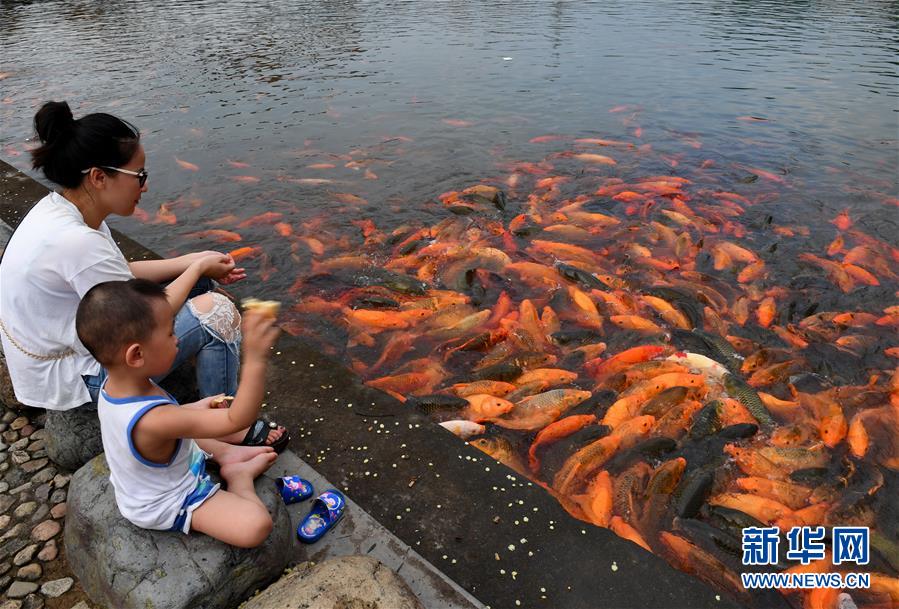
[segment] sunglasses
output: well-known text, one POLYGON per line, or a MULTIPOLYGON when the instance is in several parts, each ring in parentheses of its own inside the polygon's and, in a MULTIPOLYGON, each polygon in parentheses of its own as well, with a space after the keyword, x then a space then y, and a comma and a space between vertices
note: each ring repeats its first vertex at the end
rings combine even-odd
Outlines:
MULTIPOLYGON (((139 187, 143 187, 147 180, 149 175, 146 169, 142 169, 137 172, 110 166, 100 166, 100 168, 114 171, 138 177, 139 187)), ((89 174, 91 167, 80 172, 83 174, 89 174)))

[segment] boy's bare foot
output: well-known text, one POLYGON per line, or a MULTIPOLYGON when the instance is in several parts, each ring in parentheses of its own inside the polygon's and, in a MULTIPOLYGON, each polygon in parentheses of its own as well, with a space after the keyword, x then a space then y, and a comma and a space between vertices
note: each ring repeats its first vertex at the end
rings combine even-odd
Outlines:
POLYGON ((230 464, 246 462, 261 454, 274 453, 274 449, 269 446, 244 446, 221 443, 224 445, 218 449, 212 458, 221 466, 230 464))
POLYGON ((220 473, 223 479, 230 483, 233 479, 240 478, 245 478, 254 479, 267 470, 274 462, 277 458, 277 454, 269 450, 269 452, 261 453, 246 461, 226 464, 221 466, 220 473))

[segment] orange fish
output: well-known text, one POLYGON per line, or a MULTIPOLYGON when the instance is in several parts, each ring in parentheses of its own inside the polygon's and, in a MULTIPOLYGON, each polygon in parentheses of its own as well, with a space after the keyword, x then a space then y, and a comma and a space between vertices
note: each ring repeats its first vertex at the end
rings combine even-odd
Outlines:
POLYGON ((238 161, 228 160, 227 161, 227 162, 231 167, 236 168, 248 168, 251 166, 247 163, 238 161))
POLYGON ((595 380, 599 381, 604 377, 614 374, 629 367, 633 364, 644 362, 657 357, 669 355, 674 352, 674 348, 666 345, 641 345, 623 351, 605 360, 592 360, 585 363, 585 369, 595 380))
POLYGON ((244 228, 258 224, 273 223, 283 217, 283 214, 279 212, 266 212, 252 217, 243 221, 237 225, 237 228, 244 228))
POLYGON ((283 222, 278 222, 274 224, 275 230, 280 236, 287 237, 293 234, 293 229, 291 225, 287 223, 283 222))
POLYGON ((500 416, 509 412, 515 408, 515 404, 504 399, 487 394, 472 394, 464 397, 470 403, 463 413, 464 417, 475 422, 482 422, 500 417, 500 416))
POLYGON ((195 172, 199 171, 199 167, 195 164, 187 161, 184 161, 176 157, 174 157, 177 164, 184 169, 195 172))
POLYGON ((607 165, 616 165, 617 163, 613 158, 602 155, 590 153, 582 153, 578 154, 574 154, 572 157, 585 162, 607 165))
POLYGON ((450 126, 457 127, 471 127, 474 123, 466 120, 458 119, 442 119, 442 122, 450 126))
POLYGON ((622 518, 616 515, 610 519, 609 526, 615 534, 636 544, 642 547, 647 551, 652 552, 651 548, 637 530, 635 529, 622 518))
POLYGON ((221 243, 242 241, 241 235, 235 232, 221 229, 208 229, 187 234, 186 237, 196 239, 210 239, 221 243))
POLYGON ((741 511, 753 517, 762 522, 770 525, 786 516, 792 515, 793 511, 785 505, 775 500, 746 493, 737 493, 727 492, 712 497, 709 501, 709 505, 717 505, 741 511))
POLYGON ((255 176, 245 175, 239 175, 237 176, 231 176, 231 180, 240 183, 256 183, 260 182, 260 178, 255 176))
POLYGON ((367 205, 368 201, 365 199, 356 195, 349 193, 329 193, 331 197, 338 201, 346 204, 359 205, 367 205))
POLYGON ((831 222, 833 224, 839 229, 844 231, 848 230, 852 227, 853 223, 848 213, 848 208, 840 212, 831 222))
POLYGON ((155 217, 155 223, 163 223, 173 225, 177 223, 177 217, 169 208, 170 203, 162 203, 155 217))
POLYGON ((262 253, 262 249, 260 247, 246 246, 231 251, 229 254, 235 262, 243 259, 255 257, 262 253))
POLYGON ((776 304, 774 298, 770 296, 768 296, 760 302, 756 312, 756 316, 760 325, 766 328, 770 326, 776 315, 776 304))

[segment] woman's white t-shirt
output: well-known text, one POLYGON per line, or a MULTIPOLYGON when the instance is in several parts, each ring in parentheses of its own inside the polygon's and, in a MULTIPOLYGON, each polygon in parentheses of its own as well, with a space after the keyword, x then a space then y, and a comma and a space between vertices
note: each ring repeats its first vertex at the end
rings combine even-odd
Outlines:
POLYGON ((0 268, 0 317, 7 332, 0 332, 4 353, 17 399, 26 405, 56 410, 67 410, 92 401, 81 376, 98 374, 101 366, 88 352, 78 339, 75 327, 75 316, 81 298, 93 286, 102 282, 134 278, 127 262, 116 244, 106 223, 102 222, 97 230, 90 228, 76 206, 55 191, 41 199, 23 219, 7 245, 0 268), (9 340, 7 333, 25 350, 38 355, 52 355, 74 350, 75 354, 59 359, 42 360, 27 355, 9 340))

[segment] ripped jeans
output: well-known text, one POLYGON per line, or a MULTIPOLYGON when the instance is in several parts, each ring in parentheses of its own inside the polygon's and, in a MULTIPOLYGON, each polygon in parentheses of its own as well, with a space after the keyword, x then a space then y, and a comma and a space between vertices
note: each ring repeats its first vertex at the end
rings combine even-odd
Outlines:
MULTIPOLYGON (((222 295, 214 293, 215 303, 211 311, 204 313, 197 312, 189 300, 214 289, 214 284, 209 278, 201 278, 191 291, 186 302, 177 313, 174 323, 174 330, 178 340, 178 353, 169 372, 152 380, 159 382, 190 358, 196 358, 196 379, 198 391, 201 398, 219 394, 235 395, 238 383, 240 342, 239 314, 236 319, 237 328, 233 327, 233 305, 222 295)), ((101 389, 108 373, 102 368, 98 375, 82 376, 95 405, 101 389)))

